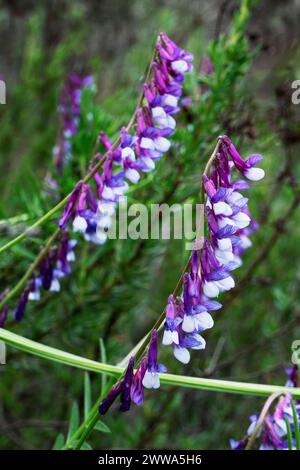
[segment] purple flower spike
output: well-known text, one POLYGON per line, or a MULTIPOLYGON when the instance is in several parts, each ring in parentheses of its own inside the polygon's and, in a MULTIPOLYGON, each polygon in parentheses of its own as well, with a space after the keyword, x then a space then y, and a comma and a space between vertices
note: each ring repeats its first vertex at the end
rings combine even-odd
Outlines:
MULTIPOLYGON (((75 189, 63 213, 59 224, 61 228, 65 228, 69 220, 73 220, 73 230, 84 234, 85 239, 96 244, 104 244, 108 237, 107 231, 112 224, 117 204, 123 201, 130 184, 136 184, 141 179, 141 174, 153 171, 156 163, 170 147, 171 143, 168 138, 175 132, 176 122, 173 116, 180 111, 180 99, 183 92, 182 83, 185 78, 186 73, 192 70, 192 55, 180 48, 163 33, 159 37, 156 45, 157 53, 153 62, 151 72, 152 78, 144 84, 145 99, 142 106, 137 111, 136 127, 131 126, 130 132, 124 127, 120 132, 120 143, 115 149, 107 135, 103 131, 99 134, 98 143, 103 145, 106 155, 102 173, 95 173, 94 180, 96 188, 94 196, 91 186, 87 185, 75 189)), ((71 103, 76 119, 71 118, 68 107, 69 99, 63 105, 61 111, 66 117, 65 127, 68 135, 64 141, 69 156, 72 148, 71 137, 78 131, 78 118, 80 114, 80 101, 81 89, 92 84, 90 76, 83 80, 76 76, 70 77, 70 88, 67 95, 71 94, 71 103)), ((102 158, 99 153, 97 158, 102 158)))
POLYGON ((59 222, 59 227, 62 229, 66 228, 67 225, 73 214, 75 206, 82 188, 82 181, 80 180, 76 185, 73 191, 72 192, 67 204, 65 207, 59 222))
POLYGON ((105 415, 110 408, 118 396, 120 395, 120 411, 124 412, 130 409, 131 402, 130 393, 133 377, 134 357, 131 357, 128 364, 125 374, 123 379, 114 386, 112 388, 107 395, 102 401, 98 409, 100 414, 105 415))
MULTIPOLYGON (((248 184, 243 181, 234 181, 232 171, 235 167, 251 180, 258 179, 264 172, 254 166, 263 158, 255 153, 244 161, 230 140, 227 136, 221 136, 219 149, 210 172, 202 178, 206 199, 206 214, 208 225, 208 234, 200 251, 200 264, 199 253, 195 248, 191 256, 190 271, 184 274, 183 281, 183 293, 176 299, 170 298, 166 310, 165 331, 162 344, 172 346, 175 358, 186 365, 190 360, 190 349, 200 350, 205 348, 205 339, 199 334, 214 325, 214 321, 209 312, 220 309, 222 305, 212 299, 235 287, 235 282, 231 272, 241 265, 241 255, 252 243, 249 237, 257 228, 248 208, 248 199, 239 192, 249 188, 248 184)), ((167 42, 162 57, 169 59, 177 54, 176 48, 167 42)), ((165 77, 161 76, 162 82, 165 77)))
POLYGON ((175 303, 174 296, 170 294, 168 301, 166 309, 166 314, 165 329, 163 337, 163 342, 162 340, 163 345, 179 344, 179 334, 178 330, 179 330, 178 326, 182 323, 182 319, 179 315, 179 307, 175 303))
POLYGON ((61 116, 62 127, 60 130, 57 144, 53 150, 54 162, 57 172, 61 173, 64 167, 70 160, 72 156, 72 137, 77 133, 80 114, 80 105, 82 88, 90 87, 90 88, 94 87, 94 79, 90 76, 84 77, 83 79, 75 74, 70 74, 61 93, 60 102, 58 110, 61 116))
POLYGON ((114 402, 121 392, 122 386, 122 382, 121 382, 112 387, 112 388, 107 395, 102 401, 98 409, 100 414, 102 415, 106 414, 114 402))
POLYGON ((17 306, 15 311, 13 315, 15 320, 17 321, 21 321, 24 316, 27 303, 30 292, 33 288, 33 283, 34 282, 30 281, 24 290, 20 298, 17 306))
POLYGON ((158 330, 154 329, 151 334, 151 339, 149 347, 147 366, 147 369, 145 373, 144 377, 142 381, 143 386, 150 389, 152 388, 156 389, 160 387, 160 381, 158 373, 161 372, 166 372, 166 368, 161 364, 157 364, 157 350, 158 346, 157 339, 157 331, 158 330))
POLYGON ((286 386, 292 387, 296 387, 300 386, 300 380, 298 367, 299 366, 295 365, 291 368, 288 368, 285 370, 288 376, 288 381, 286 382, 286 386))
POLYGON ((261 161, 263 157, 259 154, 255 154, 251 156, 246 160, 243 159, 238 152, 231 140, 227 136, 223 136, 222 140, 226 145, 236 168, 251 181, 258 181, 264 178, 265 174, 264 170, 260 168, 255 167, 256 164, 261 161))
POLYGON ((50 290, 53 278, 53 266, 51 261, 49 257, 47 256, 43 258, 40 264, 40 275, 42 283, 43 288, 46 290, 50 290))
POLYGON ((276 432, 274 426, 274 424, 270 416, 267 416, 264 422, 263 428, 262 431, 262 443, 260 449, 261 450, 280 450, 283 446, 283 444, 280 438, 276 432))
POLYGON ((130 394, 132 402, 136 404, 137 406, 141 406, 144 402, 144 388, 143 383, 142 383, 146 372, 148 359, 146 355, 142 360, 140 365, 136 373, 135 374, 131 388, 130 394))
POLYGON ((123 380, 120 401, 120 411, 125 412, 129 410, 131 405, 131 387, 133 379, 133 372, 134 364, 135 360, 134 357, 131 357, 123 380))
POLYGON ((2 309, 2 311, 0 313, 0 328, 3 328, 5 324, 8 314, 8 304, 6 304, 2 309))
MULTIPOLYGON (((257 440, 260 440, 259 450, 288 450, 289 446, 288 443, 286 418, 290 423, 293 431, 294 421, 293 412, 291 403, 292 395, 290 392, 285 395, 280 397, 277 403, 273 414, 267 414, 262 424, 261 429, 257 436, 257 440)), ((240 441, 230 440, 232 450, 233 449, 243 449, 247 443, 250 436, 252 436, 258 421, 258 415, 252 415, 250 418, 251 423, 247 431, 247 436, 240 441)), ((294 367, 286 370, 289 377, 289 379, 286 386, 293 387, 297 387, 298 366, 296 364, 294 367)), ((300 405, 299 400, 294 399, 295 407, 299 423, 300 421, 300 405)))

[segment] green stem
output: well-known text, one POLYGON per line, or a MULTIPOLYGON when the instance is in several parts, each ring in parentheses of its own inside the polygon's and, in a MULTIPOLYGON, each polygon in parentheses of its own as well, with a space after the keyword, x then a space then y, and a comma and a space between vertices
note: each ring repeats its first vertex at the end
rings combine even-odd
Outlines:
POLYGON ((80 450, 83 444, 92 431, 96 424, 99 418, 98 408, 102 400, 107 394, 116 381, 117 380, 112 378, 108 383, 104 390, 103 390, 101 395, 96 402, 90 411, 86 419, 79 427, 67 442, 61 450, 67 450, 76 449, 80 450))
POLYGON ((33 224, 27 228, 27 229, 12 240, 0 247, 0 254, 20 242, 34 231, 34 229, 40 226, 50 219, 58 210, 64 207, 64 206, 67 202, 71 194, 70 192, 67 196, 45 214, 33 224))
MULTIPOLYGON (((104 373, 113 377, 117 378, 124 372, 124 368, 108 364, 101 363, 54 348, 33 341, 8 331, 4 329, 0 328, 0 340, 18 349, 36 356, 46 359, 93 372, 104 373)), ((296 388, 281 386, 220 380, 169 374, 160 374, 161 383, 167 385, 171 385, 196 389, 238 394, 267 397, 274 393, 279 393, 283 394, 290 393, 296 398, 300 398, 300 387, 296 388)))
MULTIPOLYGON (((98 362, 59 350, 30 340, 3 329, 0 329, 0 340, 18 349, 36 356, 56 362, 93 372, 103 373, 112 377, 107 386, 91 410, 87 418, 81 425, 65 445, 63 449, 80 449, 83 444, 92 431, 99 417, 98 408, 101 401, 116 381, 120 379, 124 372, 124 368, 98 362)), ((162 384, 210 391, 266 397, 274 393, 279 394, 292 393, 295 398, 300 398, 300 388, 291 388, 282 386, 248 383, 183 376, 171 374, 160 374, 160 379, 162 384)))

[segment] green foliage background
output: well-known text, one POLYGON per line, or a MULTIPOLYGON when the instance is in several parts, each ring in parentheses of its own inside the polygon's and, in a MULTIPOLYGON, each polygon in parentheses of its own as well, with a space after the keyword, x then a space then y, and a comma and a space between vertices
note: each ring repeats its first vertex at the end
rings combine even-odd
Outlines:
MULTIPOLYGON (((274 11, 254 2, 229 2, 223 14, 221 2, 188 2, 184 10, 181 2, 126 2, 118 0, 114 7, 96 2, 64 1, 59 9, 56 0, 38 4, 3 2, 0 11, 0 35, 9 38, 9 27, 16 26, 18 33, 2 54, 11 57, 13 65, 5 70, 9 74, 7 104, 0 107, 1 246, 52 207, 55 201, 45 191, 43 183, 46 172, 52 169, 52 151, 58 131, 57 102, 64 79, 70 71, 95 74, 98 95, 84 94, 80 130, 74 141, 74 161, 61 180, 61 197, 68 192, 87 167, 97 133, 103 129, 113 139, 132 114, 156 36, 161 29, 195 55, 195 69, 187 81, 186 93, 193 98, 193 106, 182 111, 171 152, 158 166, 156 171, 130 192, 130 201, 149 203, 199 201, 201 174, 219 134, 228 134, 244 155, 255 152, 264 154, 265 180, 252 186, 250 205, 261 226, 237 276, 237 289, 223 297, 224 309, 215 314, 215 327, 205 334, 207 350, 195 353, 188 368, 176 363, 169 350, 161 348, 160 359, 174 373, 268 383, 283 384, 285 380, 284 368, 290 361, 292 340, 299 339, 299 210, 299 110, 291 101, 291 83, 298 75, 299 39, 291 36, 292 27, 280 22, 282 2, 273 2, 274 11), (268 43, 262 31, 266 24, 275 38, 278 31, 286 38, 286 50, 277 50, 276 41, 268 43), (204 53, 210 54, 216 72, 208 78, 200 74, 200 59, 204 53), (203 83, 209 84, 210 94, 203 94, 203 83), (91 111, 93 115, 92 123, 86 117, 91 111), (216 23, 215 40, 211 29, 216 23)), ((186 252, 182 240, 116 240, 99 247, 85 243, 79 239, 73 275, 64 281, 60 294, 46 294, 39 303, 30 303, 24 320, 19 325, 9 320, 7 328, 34 340, 90 358, 103 360, 99 339, 103 341, 107 362, 114 364, 121 360, 146 332, 163 309, 182 269, 186 252)), ((260 409, 263 403, 261 399, 163 387, 159 391, 147 392, 145 405, 126 414, 109 413, 104 421, 111 432, 94 432, 88 443, 95 449, 130 448, 162 448, 219 449, 228 448, 229 437, 241 438, 248 425, 248 415, 260 409)), ((59 432, 66 434, 71 408, 76 421, 76 401, 83 418, 83 372, 40 360, 9 348, 6 366, 0 369, 0 449, 51 448, 59 432)), ((14 285, 37 254, 41 245, 54 228, 52 222, 0 257, 0 290, 14 285)), ((94 401, 101 391, 101 377, 96 375, 91 378, 94 401)))

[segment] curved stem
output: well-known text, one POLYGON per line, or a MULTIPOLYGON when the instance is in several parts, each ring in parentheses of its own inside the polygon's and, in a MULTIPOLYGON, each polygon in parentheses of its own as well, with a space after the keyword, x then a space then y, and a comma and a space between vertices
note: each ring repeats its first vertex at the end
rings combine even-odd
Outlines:
MULTIPOLYGON (((0 340, 18 349, 33 355, 56 362, 93 372, 104 373, 113 377, 118 377, 123 373, 124 368, 113 365, 101 363, 48 346, 42 344, 28 339, 21 336, 0 328, 0 340)), ((219 392, 267 397, 273 393, 277 393, 281 394, 290 393, 296 398, 300 398, 300 388, 293 388, 282 386, 240 382, 224 380, 192 377, 165 373, 160 375, 160 379, 162 384, 219 392)))
POLYGON ((64 207, 64 206, 67 202, 71 194, 70 192, 65 198, 61 200, 58 204, 51 209, 33 224, 27 228, 27 229, 12 240, 0 247, 0 254, 12 247, 23 240, 24 239, 34 231, 34 229, 40 226, 50 219, 58 210, 64 207))

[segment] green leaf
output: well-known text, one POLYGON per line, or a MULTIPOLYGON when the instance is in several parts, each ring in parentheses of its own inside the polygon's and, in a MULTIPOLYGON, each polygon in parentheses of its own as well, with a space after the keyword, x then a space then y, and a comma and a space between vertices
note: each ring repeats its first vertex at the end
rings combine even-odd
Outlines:
POLYGON ((99 431, 103 433, 111 433, 111 431, 109 427, 103 422, 99 420, 98 420, 94 428, 94 429, 99 431))
POLYGON ((287 430, 288 446, 288 450, 293 450, 292 433, 290 423, 287 417, 285 417, 285 419, 287 430))
POLYGON ((72 406, 71 411, 69 427, 68 433, 67 440, 69 440, 79 426, 79 408, 77 403, 75 401, 72 406))
POLYGON ((293 413, 294 427, 296 445, 296 449, 299 450, 300 450, 300 433, 298 417, 297 411, 295 405, 294 400, 291 400, 291 404, 293 413))
POLYGON ((84 377, 84 418, 86 419, 88 416, 89 412, 91 408, 92 399, 91 396, 91 384, 90 377, 88 372, 85 372, 84 377))
POLYGON ((84 442, 82 446, 81 445, 81 450, 93 450, 93 449, 89 443, 88 442, 84 442))
MULTIPOLYGON (((93 449, 89 443, 85 441, 82 445, 81 444, 80 450, 93 450, 93 449)), ((76 439, 73 443, 74 447, 76 447, 79 441, 77 440, 76 439)))
POLYGON ((55 450, 60 450, 63 446, 65 442, 65 439, 63 434, 61 433, 57 436, 52 449, 55 450))

